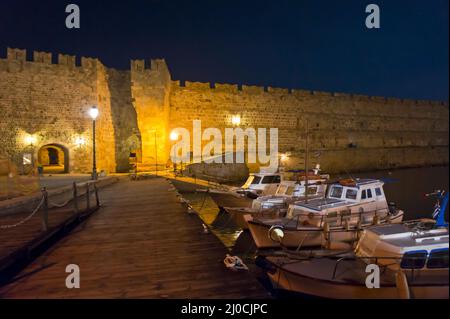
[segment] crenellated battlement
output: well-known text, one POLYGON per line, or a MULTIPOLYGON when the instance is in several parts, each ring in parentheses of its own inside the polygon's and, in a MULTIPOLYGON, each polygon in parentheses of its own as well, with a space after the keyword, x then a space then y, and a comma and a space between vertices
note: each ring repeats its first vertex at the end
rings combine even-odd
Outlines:
POLYGON ((75 69, 93 69, 99 61, 98 59, 86 57, 81 57, 81 63, 77 63, 77 56, 59 53, 55 54, 47 52, 39 51, 33 51, 32 58, 27 60, 27 50, 23 49, 11 48, 7 48, 6 59, 0 59, 1 62, 8 63, 18 64, 25 66, 41 66, 46 65, 59 66, 60 68, 75 69))
POLYGON ((383 104, 415 106, 415 105, 428 106, 448 106, 448 102, 439 101, 423 100, 403 99, 390 97, 376 96, 370 96, 358 94, 353 94, 338 92, 329 92, 309 90, 295 89, 279 88, 268 86, 258 86, 220 83, 187 81, 183 82, 184 81, 172 81, 172 85, 177 89, 200 90, 214 92, 238 93, 259 94, 288 95, 294 96, 299 98, 308 97, 335 98, 344 99, 383 104))
POLYGON ((26 61, 26 50, 22 49, 12 48, 7 48, 7 60, 18 61, 22 61, 22 62, 26 61))
POLYGON ((52 54, 47 52, 43 52, 35 51, 33 53, 33 61, 37 63, 50 64, 52 64, 52 54))
MULTIPOLYGON (((314 97, 326 99, 334 98, 373 103, 412 106, 448 106, 448 102, 423 100, 402 99, 398 98, 378 96, 369 96, 358 94, 352 94, 337 92, 328 92, 312 90, 294 89, 281 88, 268 86, 261 86, 238 84, 218 83, 187 81, 183 82, 179 81, 170 81, 171 85, 176 88, 194 90, 211 90, 211 92, 216 92, 242 94, 272 94, 275 96, 292 96, 300 98, 307 97, 314 97)), ((6 59, 0 59, 0 71, 12 69, 18 71, 28 67, 49 65, 58 66, 59 70, 68 70, 95 69, 97 64, 102 62, 95 58, 83 57, 78 61, 75 55, 61 54, 54 54, 47 52, 33 51, 32 60, 27 60, 27 50, 16 48, 7 48, 6 59), (7 67, 11 65, 14 67, 7 67)), ((130 61, 130 66, 131 72, 137 75, 142 74, 146 74, 142 79, 149 78, 158 74, 165 74, 166 79, 170 77, 170 73, 165 59, 152 59, 148 60, 140 59, 135 59, 130 61)))
POLYGON ((190 128, 194 119, 204 120, 205 126, 222 129, 233 126, 233 116, 240 115, 242 127, 279 128, 279 152, 291 152, 290 167, 297 168, 303 149, 304 119, 309 120, 315 132, 311 136, 311 147, 320 151, 320 162, 330 172, 382 169, 404 166, 448 165, 448 102, 417 100, 378 96, 241 84, 186 81, 172 81, 169 69, 164 59, 132 59, 128 70, 116 70, 104 66, 99 59, 63 54, 7 48, 5 57, 0 57, 0 103, 5 119, 1 126, 0 143, 5 146, 0 150, 20 160, 28 146, 18 131, 36 135, 38 140, 37 149, 43 145, 56 143, 66 147, 70 153, 70 172, 90 172, 88 147, 77 145, 80 136, 90 142, 91 122, 86 110, 96 104, 101 112, 98 121, 98 134, 99 169, 128 171, 130 152, 134 150, 146 168, 166 164, 172 144, 169 138, 171 130, 176 127, 190 128))
POLYGON ((148 64, 146 60, 142 59, 135 59, 130 61, 130 65, 131 71, 135 72, 158 71, 165 70, 167 69, 167 65, 164 59, 154 59, 148 60, 149 64, 148 64))

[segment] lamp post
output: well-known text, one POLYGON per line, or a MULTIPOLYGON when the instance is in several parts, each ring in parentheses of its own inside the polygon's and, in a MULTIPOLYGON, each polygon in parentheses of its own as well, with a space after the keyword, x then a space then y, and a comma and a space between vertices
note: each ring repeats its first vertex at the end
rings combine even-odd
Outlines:
POLYGON ((97 107, 95 106, 94 106, 90 108, 89 113, 89 114, 93 121, 93 159, 92 178, 93 180, 97 180, 97 176, 96 159, 96 120, 99 114, 99 111, 97 107))

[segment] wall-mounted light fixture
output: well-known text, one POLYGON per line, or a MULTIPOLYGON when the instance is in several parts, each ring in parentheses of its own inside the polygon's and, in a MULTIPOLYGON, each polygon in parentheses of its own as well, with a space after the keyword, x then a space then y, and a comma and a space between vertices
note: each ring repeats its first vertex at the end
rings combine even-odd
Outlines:
POLYGON ((35 135, 33 135, 29 134, 25 136, 24 140, 26 145, 29 146, 34 146, 36 144, 37 140, 37 139, 35 135))
POLYGON ((291 155, 291 153, 289 152, 285 153, 281 153, 280 155, 280 159, 282 163, 286 163, 289 159, 291 155))
POLYGON ((170 140, 173 141, 177 141, 179 137, 179 134, 176 132, 174 131, 170 133, 170 140))
POLYGON ((86 145, 86 140, 83 136, 79 136, 75 138, 75 143, 77 147, 81 147, 86 145))
POLYGON ((232 118, 232 124, 235 126, 239 126, 241 123, 241 116, 239 115, 233 115, 232 118))

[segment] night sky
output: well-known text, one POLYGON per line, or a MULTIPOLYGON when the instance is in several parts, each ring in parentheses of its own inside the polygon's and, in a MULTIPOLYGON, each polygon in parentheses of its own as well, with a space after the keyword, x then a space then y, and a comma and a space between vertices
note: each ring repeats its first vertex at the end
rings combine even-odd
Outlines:
POLYGON ((124 69, 129 68, 129 58, 166 58, 174 80, 250 84, 407 98, 448 100, 449 70, 449 33, 449 0, 434 0, 424 1, 410 0, 328 1, 322 0, 298 1, 235 1, 201 0, 189 1, 153 0, 141 1, 44 1, 0 0, 0 57, 6 57, 6 46, 24 48, 30 51, 36 50, 85 56, 98 57, 106 66, 124 69), (71 3, 79 4, 81 11, 81 30, 70 30, 65 27, 65 6, 71 3), (381 11, 381 29, 367 29, 365 7, 371 3, 379 4, 381 11))

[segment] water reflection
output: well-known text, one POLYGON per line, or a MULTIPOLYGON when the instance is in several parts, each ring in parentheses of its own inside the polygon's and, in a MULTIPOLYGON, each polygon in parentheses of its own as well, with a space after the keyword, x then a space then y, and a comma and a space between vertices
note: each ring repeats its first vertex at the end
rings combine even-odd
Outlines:
MULTIPOLYGON (((449 190, 449 166, 444 167, 435 167, 403 169, 369 172, 352 174, 351 177, 370 178, 375 178, 385 181, 385 190, 386 196, 389 202, 395 202, 398 208, 405 210, 405 220, 431 216, 435 203, 435 199, 425 198, 424 194, 439 189, 449 190)), ((199 214, 203 221, 210 226, 212 230, 219 238, 233 253, 243 255, 251 255, 255 248, 251 235, 247 231, 243 232, 237 227, 231 219, 228 214, 221 212, 207 193, 187 193, 183 195, 191 204, 199 214)), ((348 178, 350 175, 339 175, 332 178, 348 178)), ((447 207, 446 218, 448 221, 448 209, 447 207)))

